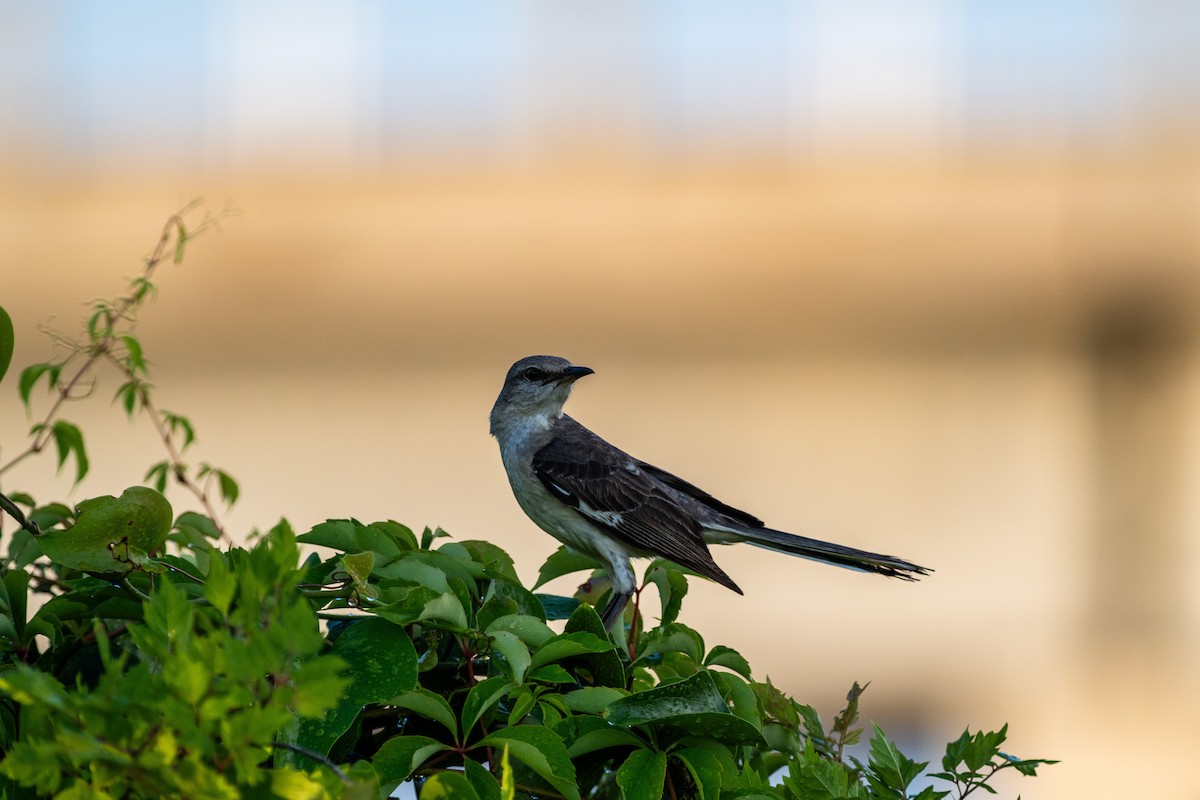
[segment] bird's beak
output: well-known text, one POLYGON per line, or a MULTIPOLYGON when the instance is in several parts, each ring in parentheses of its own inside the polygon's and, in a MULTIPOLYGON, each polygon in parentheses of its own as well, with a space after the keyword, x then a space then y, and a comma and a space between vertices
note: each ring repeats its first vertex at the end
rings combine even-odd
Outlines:
POLYGON ((587 375, 594 374, 594 370, 590 368, 582 366, 571 366, 564 369, 559 380, 562 382, 573 382, 587 375))

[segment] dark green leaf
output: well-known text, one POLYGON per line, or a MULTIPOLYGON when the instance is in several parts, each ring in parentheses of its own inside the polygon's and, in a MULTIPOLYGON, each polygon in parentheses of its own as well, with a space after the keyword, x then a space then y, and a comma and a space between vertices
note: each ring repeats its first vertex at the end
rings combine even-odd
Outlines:
POLYGON ((690 775, 698 791, 699 800, 716 800, 720 797, 721 777, 721 765, 714 755, 704 750, 695 748, 685 748, 672 753, 672 758, 678 760, 686 769, 690 775))
POLYGON ((497 703, 514 685, 508 677, 493 677, 485 680, 472 687, 465 700, 461 714, 461 733, 463 738, 467 739, 475 725, 487 710, 497 703))
POLYGON ((646 580, 655 584, 658 589, 662 610, 661 625, 668 625, 676 621, 681 608, 682 602, 687 593, 688 585, 684 574, 664 561, 656 559, 646 571, 646 580))
POLYGON ((704 666, 721 666, 732 670, 748 680, 752 679, 750 666, 746 659, 733 649, 720 645, 713 647, 704 661, 704 666))
POLYGON ((0 305, 0 381, 5 376, 11 363, 15 342, 14 327, 11 318, 5 309, 0 305))
POLYGON ((418 687, 412 690, 404 692, 386 701, 385 704, 411 710, 423 716, 438 722, 449 731, 454 740, 458 740, 458 721, 452 709, 447 701, 443 696, 423 688, 418 687))
POLYGON ((627 696, 628 693, 620 689, 601 686, 591 686, 571 691, 564 695, 563 699, 569 709, 578 713, 599 714, 613 702, 627 696))
POLYGON ((556 620, 567 619, 581 604, 577 598, 539 593, 534 595, 542 605, 544 617, 548 620, 556 620))
POLYGON ((425 736, 413 735, 398 735, 387 740, 376 753, 371 762, 379 779, 381 790, 388 790, 388 793, 405 780, 428 759, 437 753, 449 750, 450 746, 425 736))
POLYGON ((574 633, 564 633, 545 643, 532 654, 531 668, 536 669, 541 666, 574 656, 586 654, 606 652, 613 650, 614 646, 611 642, 601 639, 593 634, 581 631, 574 633))
POLYGON ((297 542, 328 547, 346 552, 357 552, 371 550, 384 557, 381 561, 387 561, 401 553, 401 548, 389 533, 374 527, 364 525, 355 520, 329 520, 316 526, 309 532, 297 537, 297 542))
POLYGON ((753 691, 741 677, 733 674, 714 671, 711 674, 734 714, 748 721, 757 728, 761 729, 762 721, 757 701, 753 691))
MULTIPOLYGON (((325 755, 336 741, 347 731, 365 705, 373 703, 381 703, 416 687, 418 678, 417 657, 414 646, 402 627, 376 617, 365 617, 347 625, 333 645, 332 653, 347 664, 346 676, 351 682, 339 703, 322 718, 302 721, 295 743, 325 755)), ((301 764, 289 755, 284 762, 301 764)))
POLYGON ((572 684, 576 683, 576 677, 561 666, 557 664, 552 664, 527 672, 527 681, 560 684, 572 684))
POLYGON ((667 760, 665 753, 643 749, 633 751, 617 771, 615 780, 621 789, 624 800, 663 800, 667 760))
POLYGON ((928 764, 915 762, 903 755, 878 725, 873 725, 875 734, 870 743, 870 770, 882 785, 903 795, 911 782, 917 778, 928 764))
MULTIPOLYGON (((602 686, 625 688, 627 684, 624 666, 617 652, 613 650, 580 656, 576 662, 588 671, 594 684, 602 686)), ((564 628, 565 633, 587 632, 603 640, 608 637, 600 618, 593 607, 585 604, 580 604, 571 615, 564 628)))
POLYGON ((535 590, 550 581, 560 576, 583 570, 592 570, 603 567, 602 563, 593 557, 569 550, 564 546, 560 546, 543 564, 539 570, 539 576, 533 587, 535 590))
POLYGON ((162 461, 155 464, 148 470, 143 479, 144 482, 150 482, 153 487, 161 493, 165 491, 172 468, 170 462, 166 461, 162 461))
POLYGON ((82 432, 77 426, 64 420, 57 420, 53 425, 51 429, 57 452, 59 469, 61 468, 69 455, 73 455, 76 462, 76 474, 75 483, 81 481, 88 471, 89 463, 84 444, 82 432))
POLYGON ((501 800, 502 793, 500 785, 492 774, 480 764, 469 758, 463 759, 464 775, 471 784, 481 800, 501 800))
POLYGON ((711 712, 731 715, 709 672, 702 671, 685 680, 660 686, 628 696, 611 704, 603 715, 613 724, 628 726, 693 714, 711 712))
POLYGON ((501 729, 490 734, 475 744, 479 747, 488 746, 499 749, 506 746, 511 756, 525 764, 569 800, 580 800, 579 790, 575 781, 575 771, 563 739, 546 727, 521 725, 501 729))

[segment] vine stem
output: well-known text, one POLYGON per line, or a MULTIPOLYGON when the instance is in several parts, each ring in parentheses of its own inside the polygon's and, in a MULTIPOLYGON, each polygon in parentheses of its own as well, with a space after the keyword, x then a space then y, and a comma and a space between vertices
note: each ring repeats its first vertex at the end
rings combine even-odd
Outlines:
POLYGON ((331 770, 345 786, 350 786, 353 784, 343 771, 330 759, 316 752, 300 746, 288 743, 276 741, 272 743, 272 748, 283 749, 293 752, 322 764, 331 770))
POLYGON ((150 397, 143 384, 131 370, 110 354, 106 354, 109 361, 130 380, 137 383, 140 402, 167 451, 172 473, 176 481, 187 489, 202 505, 206 515, 213 523, 221 539, 228 542, 230 538, 220 520, 206 489, 199 486, 189 477, 180 452, 159 410, 150 397))
POLYGON ((61 407, 70 396, 75 387, 79 384, 87 373, 91 371, 96 361, 102 356, 103 352, 100 347, 107 347, 107 340, 88 357, 80 368, 66 384, 59 388, 58 395, 45 416, 36 427, 37 431, 30 445, 6 464, 0 465, 0 476, 28 457, 41 452, 48 443, 53 434, 51 424, 61 407))

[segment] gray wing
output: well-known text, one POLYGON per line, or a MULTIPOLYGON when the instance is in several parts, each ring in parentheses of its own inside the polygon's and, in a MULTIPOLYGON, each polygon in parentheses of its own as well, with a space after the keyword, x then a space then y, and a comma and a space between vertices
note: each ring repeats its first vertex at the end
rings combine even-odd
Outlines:
POLYGON ((567 416, 563 416, 549 443, 535 453, 532 462, 533 471, 548 491, 620 542, 635 550, 660 556, 741 594, 741 590, 714 562, 704 542, 699 525, 678 503, 656 474, 668 474, 645 465, 604 441, 567 416))

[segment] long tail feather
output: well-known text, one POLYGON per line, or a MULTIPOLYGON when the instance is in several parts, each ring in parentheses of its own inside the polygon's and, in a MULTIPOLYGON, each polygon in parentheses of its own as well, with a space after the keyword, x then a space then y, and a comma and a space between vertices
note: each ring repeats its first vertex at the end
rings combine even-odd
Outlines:
POLYGON ((800 536, 763 527, 738 530, 737 535, 742 541, 764 548, 855 570, 878 574, 910 581, 914 581, 928 574, 931 570, 896 557, 874 553, 832 543, 800 536))

